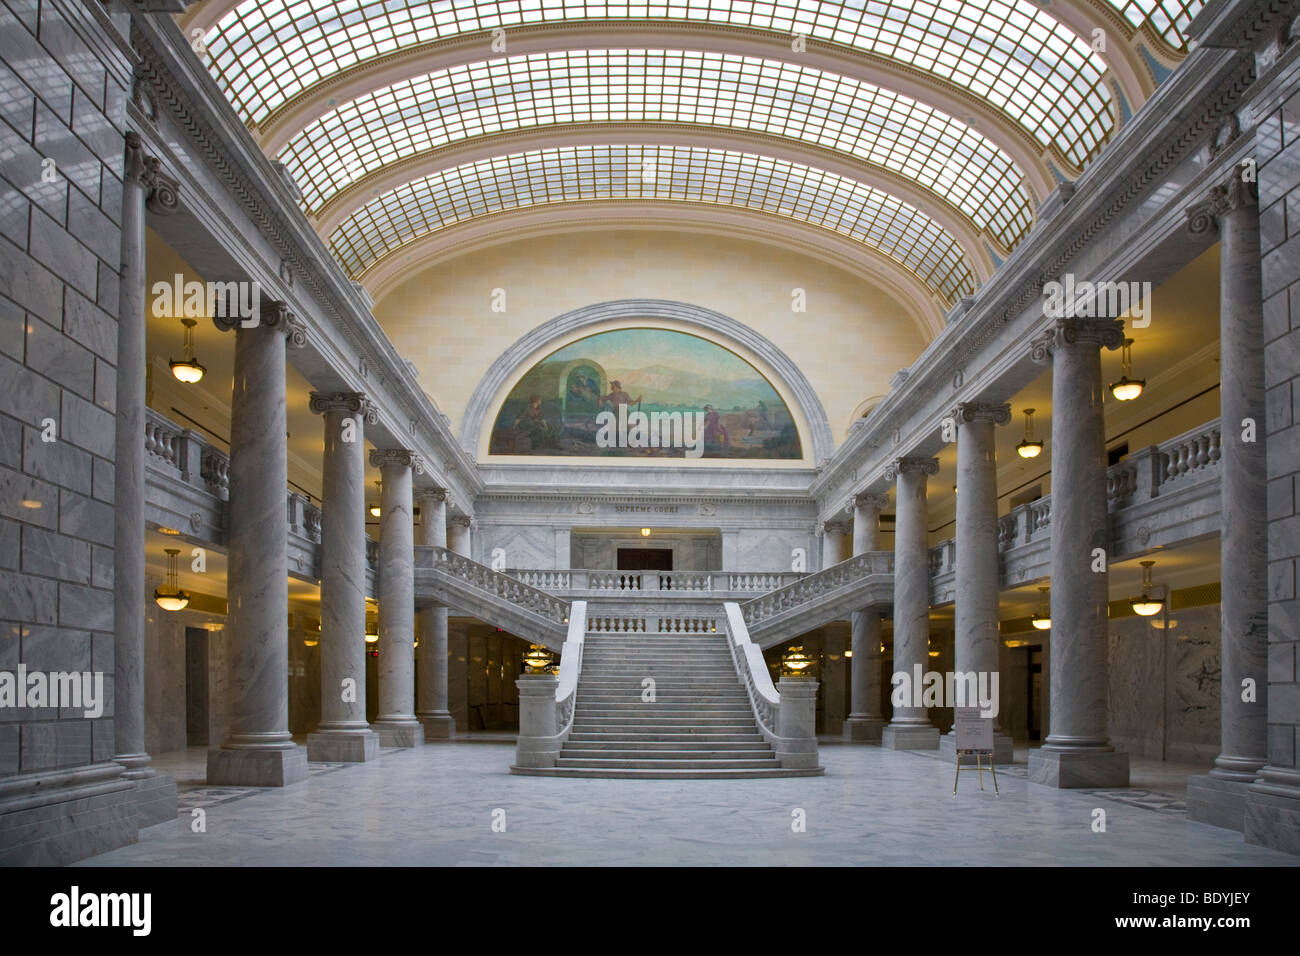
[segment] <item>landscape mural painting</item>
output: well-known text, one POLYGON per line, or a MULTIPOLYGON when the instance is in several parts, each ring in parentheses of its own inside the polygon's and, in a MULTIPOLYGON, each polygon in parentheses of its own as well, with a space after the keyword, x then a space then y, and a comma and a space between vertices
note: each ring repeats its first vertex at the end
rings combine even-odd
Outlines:
POLYGON ((772 386, 751 364, 719 345, 689 333, 660 329, 618 329, 592 335, 555 351, 529 370, 505 399, 492 428, 489 450, 492 455, 799 460, 804 454, 792 413, 772 386))

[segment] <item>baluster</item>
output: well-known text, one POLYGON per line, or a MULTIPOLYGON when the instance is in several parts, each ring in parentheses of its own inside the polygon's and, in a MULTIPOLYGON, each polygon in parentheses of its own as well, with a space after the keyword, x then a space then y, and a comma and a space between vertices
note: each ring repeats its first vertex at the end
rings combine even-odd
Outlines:
POLYGON ((1203 435, 1197 437, 1197 453, 1196 466, 1198 469, 1207 465, 1209 460, 1209 436, 1203 435))

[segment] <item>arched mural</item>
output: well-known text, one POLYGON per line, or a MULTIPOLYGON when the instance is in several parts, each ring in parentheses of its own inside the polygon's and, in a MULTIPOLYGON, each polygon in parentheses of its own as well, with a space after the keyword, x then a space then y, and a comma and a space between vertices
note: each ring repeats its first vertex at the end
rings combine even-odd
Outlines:
POLYGON ((750 363, 716 343, 694 335, 669 329, 629 328, 596 333, 565 346, 538 362, 516 383, 498 411, 491 433, 489 450, 491 455, 798 460, 803 457, 802 443, 792 414, 773 386, 750 363))

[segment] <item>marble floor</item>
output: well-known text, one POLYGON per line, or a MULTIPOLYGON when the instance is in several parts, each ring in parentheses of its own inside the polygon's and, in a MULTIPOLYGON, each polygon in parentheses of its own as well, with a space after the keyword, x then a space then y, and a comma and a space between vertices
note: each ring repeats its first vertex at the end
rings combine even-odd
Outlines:
POLYGON ((875 865, 1297 866, 1300 858, 1243 843, 1241 834, 1187 821, 1180 784, 1188 769, 1135 760, 1130 791, 1059 791, 1027 783, 1022 750, 1016 764, 998 771, 999 795, 963 769, 960 792, 954 797, 952 767, 933 754, 827 743, 822 749, 825 777, 718 781, 635 781, 511 776, 512 735, 478 735, 410 750, 389 749, 368 765, 312 764, 308 780, 286 789, 207 787, 203 780, 205 751, 201 748, 160 756, 154 763, 177 779, 182 811, 177 821, 145 830, 139 843, 81 862, 89 866, 462 865, 875 865), (1106 832, 1092 832, 1095 807, 1106 811, 1106 832), (202 809, 207 832, 192 832, 195 809, 202 809), (796 811, 803 811, 804 831, 795 832, 796 811))

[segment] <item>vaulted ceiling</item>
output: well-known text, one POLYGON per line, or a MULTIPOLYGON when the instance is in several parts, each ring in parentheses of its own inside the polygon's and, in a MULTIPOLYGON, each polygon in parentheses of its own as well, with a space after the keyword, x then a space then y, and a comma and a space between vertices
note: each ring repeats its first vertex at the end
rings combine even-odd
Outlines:
POLYGON ((302 208, 348 273, 364 283, 391 269, 397 255, 433 261, 486 221, 505 239, 513 222, 563 224, 576 210, 618 208, 659 220, 720 207, 772 230, 797 228, 801 240, 854 250, 874 268, 929 296, 936 315, 976 288, 1029 233, 1037 205, 1058 182, 1076 178, 1186 51, 1185 28, 1203 0, 854 0, 671 0, 661 3, 506 0, 486 3, 404 0, 205 0, 178 17, 179 24, 267 155, 283 162, 302 190, 302 208))

